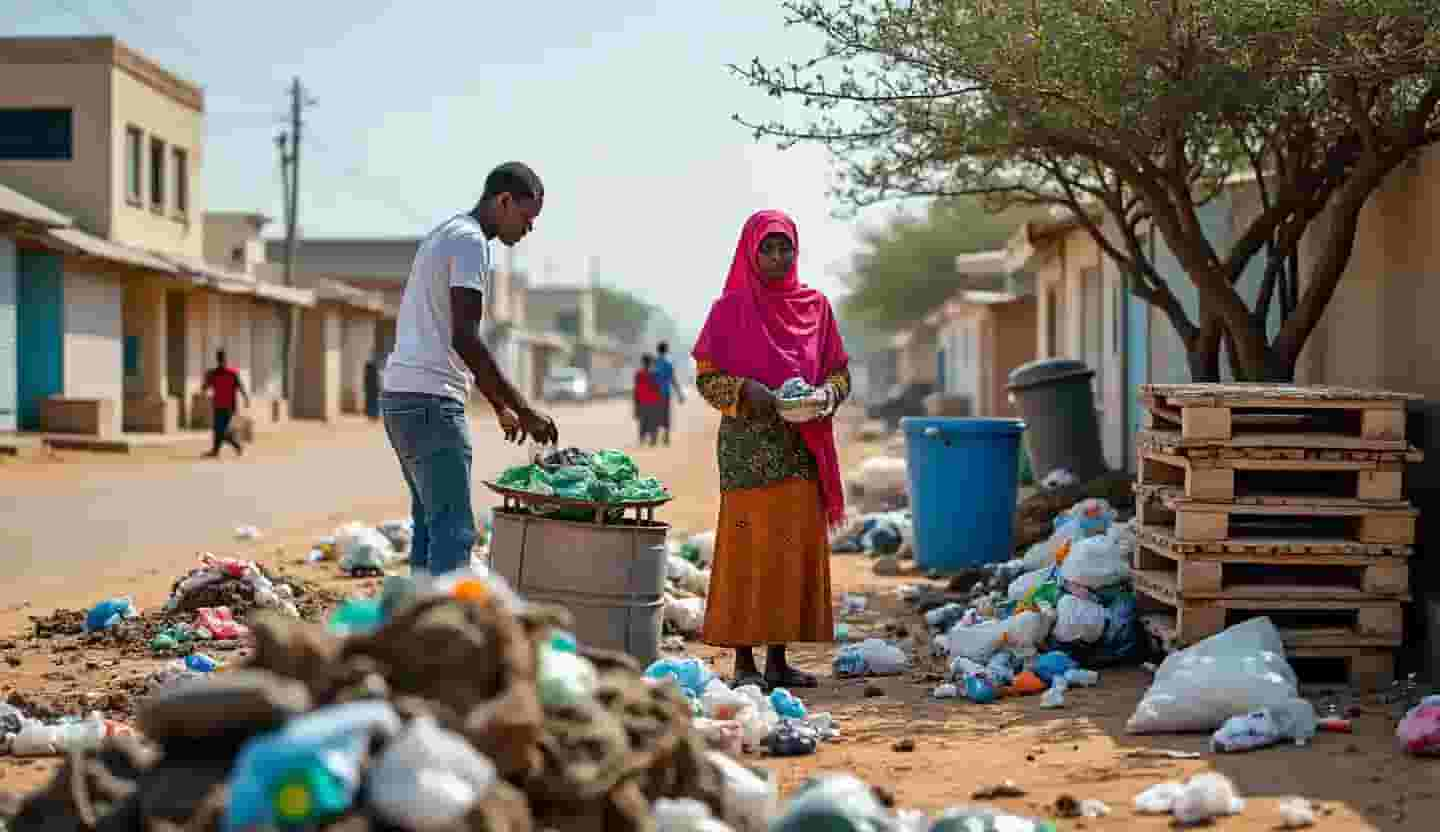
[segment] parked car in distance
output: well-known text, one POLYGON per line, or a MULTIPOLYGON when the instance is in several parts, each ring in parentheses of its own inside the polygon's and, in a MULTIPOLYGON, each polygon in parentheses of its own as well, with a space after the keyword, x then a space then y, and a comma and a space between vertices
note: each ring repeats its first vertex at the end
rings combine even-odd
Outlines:
POLYGON ((584 370, 576 367, 564 367, 552 370, 545 378, 542 385, 542 396, 547 401, 587 401, 590 397, 590 388, 588 376, 584 370))

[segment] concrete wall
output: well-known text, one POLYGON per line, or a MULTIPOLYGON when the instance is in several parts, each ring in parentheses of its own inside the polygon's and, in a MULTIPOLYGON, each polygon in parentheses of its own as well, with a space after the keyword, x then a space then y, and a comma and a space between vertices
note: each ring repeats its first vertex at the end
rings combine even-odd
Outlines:
POLYGON ((251 356, 251 393, 258 399, 283 399, 285 358, 284 351, 285 326, 289 314, 288 307, 265 302, 257 302, 253 311, 253 336, 251 356))
POLYGON ((593 291, 586 287, 548 287, 530 289, 526 301, 526 323, 533 330, 556 332, 585 339, 593 338, 596 334, 595 312, 593 291), (567 332, 558 325, 560 318, 573 314, 578 319, 578 332, 567 332))
POLYGON ((258 266, 265 262, 266 242, 259 236, 264 220, 257 215, 238 213, 206 213, 204 217, 203 244, 205 260, 229 270, 258 276, 258 266))
POLYGON ((341 371, 341 408, 343 412, 363 413, 365 404, 364 391, 365 365, 374 354, 376 344, 377 316, 348 308, 342 314, 341 371))
POLYGON ((1035 359, 1035 342, 1031 334, 1036 327, 1038 304, 1034 297, 1024 297, 1015 302, 989 307, 991 333, 988 341, 993 347, 992 358, 988 370, 989 397, 987 405, 991 411, 988 415, 999 417, 1011 417, 1016 414, 1009 402, 1008 389, 1009 374, 1013 369, 1035 359))
MULTIPOLYGON (((301 239, 297 248, 296 269, 321 274, 353 276, 357 281, 372 277, 391 281, 407 279, 421 240, 417 238, 336 238, 328 239, 301 239)), ((284 245, 282 240, 266 240, 266 259, 275 263, 284 263, 284 245)))
POLYGON ((16 245, 11 238, 0 236, 0 433, 18 430, 18 262, 16 245))
POLYGON ((11 56, 0 41, 0 108, 73 108, 73 155, 70 161, 0 161, 0 180, 51 208, 74 217, 78 225, 102 235, 110 235, 112 218, 110 195, 101 184, 112 181, 111 126, 113 122, 109 65, 98 63, 48 63, 55 57, 38 54, 11 56))
MULTIPOLYGON (((96 424, 98 435, 115 435, 121 431, 121 403, 124 397, 123 380, 123 329, 124 283, 112 276, 99 273, 93 267, 67 261, 64 282, 64 360, 64 399, 72 401, 63 420, 69 423, 72 416, 88 421, 92 417, 79 415, 76 409, 85 409, 92 402, 108 402, 96 424)), ((73 427, 51 421, 45 428, 68 433, 73 427)))
POLYGON ((110 195, 113 220, 110 235, 113 239, 151 250, 174 253, 199 258, 204 256, 203 193, 201 171, 203 158, 204 126, 202 113, 156 90, 127 72, 117 71, 111 74, 112 96, 110 195), (132 125, 144 132, 142 201, 137 206, 127 195, 127 148, 126 129, 132 125), (151 138, 165 142, 164 190, 163 205, 158 211, 152 207, 151 186, 151 138), (176 148, 185 151, 188 174, 188 201, 182 213, 177 199, 176 148))
POLYGON ((341 351, 342 333, 341 312, 337 305, 322 303, 313 308, 304 310, 301 316, 300 337, 298 353, 297 382, 291 404, 293 415, 298 418, 326 421, 335 421, 341 413, 341 351))

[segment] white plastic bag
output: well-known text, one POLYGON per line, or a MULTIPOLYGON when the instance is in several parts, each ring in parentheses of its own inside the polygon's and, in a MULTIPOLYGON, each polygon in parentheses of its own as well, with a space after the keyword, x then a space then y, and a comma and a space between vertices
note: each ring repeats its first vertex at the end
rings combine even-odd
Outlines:
POLYGON ((683 558, 671 554, 666 561, 667 577, 683 590, 699 595, 707 595, 709 586, 709 574, 683 558))
POLYGON ((1108 536, 1096 536, 1074 541, 1068 555, 1060 567, 1060 577, 1065 581, 1096 590, 1127 579, 1130 575, 1129 557, 1117 542, 1108 536))
POLYGON ((702 707, 707 718, 720 721, 736 719, 743 708, 752 705, 747 698, 736 693, 718 679, 711 679, 701 696, 702 707))
POLYGON ((1216 772, 1205 772, 1190 779, 1176 799, 1171 811, 1176 820, 1183 825, 1199 824, 1220 817, 1238 814, 1244 810, 1245 802, 1239 796, 1233 782, 1223 775, 1216 772))
POLYGON ((340 554, 340 570, 347 572, 360 568, 380 569, 399 558, 390 540, 376 528, 356 523, 352 523, 342 527, 336 531, 336 547, 340 554))
POLYGON ((402 828, 422 829, 448 825, 463 817, 475 803, 484 797, 496 782, 497 772, 492 762, 478 752, 463 738, 439 726, 430 716, 416 716, 400 736, 388 745, 369 771, 367 778, 369 801, 384 819, 402 828))
POLYGON ((1027 572, 1054 567, 1059 548, 1068 538, 1060 533, 1053 533, 1050 538, 1036 543, 1029 547, 1022 559, 1023 569, 1027 572))
POLYGON ((1127 723, 1127 731, 1134 734, 1214 731, 1230 717, 1265 708, 1293 708, 1298 695, 1298 679, 1284 658, 1280 635, 1268 618, 1255 618, 1169 656, 1156 671, 1152 684, 1127 723))
POLYGON ((870 674, 882 676, 899 674, 909 667, 909 659, 903 650, 880 639, 867 639, 858 646, 870 674))
POLYGON ((1297 698, 1290 701, 1287 705, 1260 709, 1247 714, 1229 717, 1212 736, 1211 749, 1216 752, 1232 752, 1253 750, 1286 741, 1291 741, 1298 745, 1306 745, 1314 736, 1317 729, 1317 719, 1313 704, 1306 700, 1297 698))
POLYGON ((714 818, 706 805, 696 800, 659 798, 655 801, 652 810, 656 832, 730 832, 730 827, 714 818))
POLYGON ((908 470, 906 460, 898 457, 882 457, 869 458, 861 464, 858 474, 858 480, 867 496, 908 494, 908 470))
POLYGON ((1107 611, 1102 605, 1090 600, 1067 594, 1059 599, 1057 607, 1057 618, 1052 637, 1058 642, 1065 643, 1077 642, 1090 643, 1098 641, 1103 637, 1108 621, 1107 611))
POLYGON ((665 595, 664 619, 680 633, 687 636, 693 636, 699 634, 703 626, 705 614, 705 599, 700 597, 678 599, 665 595))

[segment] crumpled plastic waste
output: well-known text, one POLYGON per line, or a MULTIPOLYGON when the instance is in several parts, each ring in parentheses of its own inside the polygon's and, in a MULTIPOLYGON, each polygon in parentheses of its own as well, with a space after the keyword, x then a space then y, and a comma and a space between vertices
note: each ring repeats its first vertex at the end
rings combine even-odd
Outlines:
POLYGON ((200 557, 201 565, 176 582, 164 606, 165 611, 189 610, 216 606, 209 600, 228 583, 233 583, 238 594, 260 608, 276 610, 292 618, 299 618, 300 614, 294 603, 294 591, 288 584, 273 581, 256 562, 229 558, 220 558, 207 552, 200 557))
POLYGON ((98 750, 108 738, 134 735, 133 729, 124 723, 107 719, 96 710, 82 720, 72 720, 49 723, 38 720, 22 720, 19 729, 8 736, 9 753, 17 757, 61 756, 98 750))
POLYGON ((1141 814, 1171 814, 1180 824, 1197 824, 1217 818, 1242 813, 1246 803, 1239 795, 1232 781, 1217 772, 1207 772, 1196 775, 1184 784, 1169 782, 1153 786, 1136 797, 1134 803, 1136 811, 1141 814))
POLYGON ((806 719, 807 711, 803 701, 788 690, 783 688, 775 688, 770 695, 770 701, 776 712, 783 718, 787 719, 802 720, 806 719))
POLYGON ((253 541, 261 538, 261 533, 257 526, 249 525, 243 525, 236 528, 235 533, 236 539, 240 541, 253 541))
POLYGON ((250 632, 248 627, 235 621, 232 611, 227 607, 203 607, 198 610, 193 627, 196 634, 202 639, 210 638, 224 640, 233 640, 247 638, 250 632))
POLYGON ((1312 703, 1303 699, 1297 699, 1285 705, 1264 708, 1245 714, 1232 717, 1225 721, 1212 737, 1211 750, 1217 752, 1242 752, 1270 746, 1288 740, 1297 745, 1307 745, 1317 732, 1317 717, 1312 703))
POLYGON ((840 678, 852 678, 866 676, 880 676, 897 675, 904 672, 910 665, 909 657, 900 648, 881 639, 870 638, 858 643, 846 644, 839 649, 833 661, 833 673, 840 678))
POLYGON ((401 559, 389 538, 377 528, 359 523, 351 523, 337 529, 335 534, 336 548, 339 554, 339 568, 345 574, 357 577, 383 575, 386 567, 401 559))
POLYGON ((1402 750, 1410 754, 1422 756, 1440 756, 1440 695, 1426 696, 1418 705, 1409 710, 1396 728, 1396 738, 1402 750))
POLYGON ((1307 828, 1314 825, 1316 821, 1314 808, 1310 801, 1302 797, 1291 797, 1280 801, 1278 808, 1281 818, 1281 827, 1287 829, 1294 829, 1307 828))
POLYGON ((433 717, 422 715, 411 721, 397 739, 388 746, 368 772, 367 787, 369 800, 382 818, 399 827, 434 828, 457 821, 491 790, 498 778, 494 764, 458 735, 439 726, 433 717))
POLYGON ((1070 487, 1077 483, 1077 477, 1067 468, 1058 468, 1048 473, 1039 483, 1042 490, 1052 491, 1070 487))
POLYGON ((1070 670, 1075 669, 1078 665, 1070 656, 1063 652, 1057 651, 1052 651, 1038 656, 1035 660, 1033 670, 1040 679, 1048 685, 1053 683, 1056 678, 1063 678, 1070 670))
POLYGON ((819 829, 852 830, 856 832, 881 832, 890 828, 891 822, 890 814, 871 786, 849 774, 831 774, 815 778, 802 785, 781 814, 771 826, 772 832, 807 832, 819 829))
POLYGON ((1266 708, 1298 707, 1298 678, 1286 660, 1280 634, 1268 617, 1253 618, 1168 656, 1156 671, 1152 683, 1126 725, 1128 733, 1175 733, 1217 730, 1228 718, 1266 708))
POLYGON ((666 626, 681 635, 691 637, 699 635, 703 627, 706 607, 704 598, 699 597, 685 598, 675 598, 667 594, 664 599, 663 619, 666 626))
POLYGON ((1042 695, 1040 707, 1046 709, 1057 709, 1065 706, 1065 694, 1068 689, 1068 684, 1063 676, 1055 677, 1050 686, 1042 695))
POLYGON ((124 620, 138 618, 141 614, 130 597, 117 597, 100 602, 88 611, 83 624, 84 631, 88 633, 97 632, 110 629, 124 620))
POLYGON ((672 679, 687 696, 698 698, 702 696, 707 686, 715 677, 706 664, 698 659, 689 657, 677 659, 668 657, 657 660, 646 669, 645 676, 658 681, 672 679))
POLYGON ((662 798, 656 801, 652 808, 656 832, 730 832, 731 827, 715 818, 708 807, 702 802, 690 799, 671 800, 662 798))
POLYGON ((924 619, 928 628, 933 632, 945 633, 959 623, 965 616, 967 608, 960 604, 952 602, 928 611, 924 615, 924 619))
POLYGON ((817 751, 819 740, 817 732, 803 721, 795 719, 782 719, 766 740, 765 744, 770 755, 778 757, 803 756, 813 754, 817 751))
POLYGON ((990 830, 1009 832, 1056 832, 1057 827, 1052 821, 1027 818, 984 807, 963 806, 946 809, 929 828, 930 832, 990 832, 990 830))

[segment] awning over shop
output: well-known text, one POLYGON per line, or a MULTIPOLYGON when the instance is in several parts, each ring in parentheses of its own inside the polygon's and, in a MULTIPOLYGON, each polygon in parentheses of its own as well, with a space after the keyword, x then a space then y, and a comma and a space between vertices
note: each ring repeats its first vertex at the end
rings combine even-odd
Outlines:
POLYGON ((43 226, 56 227, 65 227, 74 224, 71 218, 40 203, 21 193, 3 185, 0 185, 0 215, 5 215, 43 226))
POLYGON ((59 244, 60 248, 80 255, 103 259, 135 267, 171 275, 179 275, 180 271, 175 265, 144 250, 113 242, 74 228, 56 228, 46 231, 40 242, 52 241, 59 244))
POLYGON ((313 307, 316 302, 316 296, 312 290, 259 281, 253 286, 255 296, 260 298, 294 306, 313 307))

